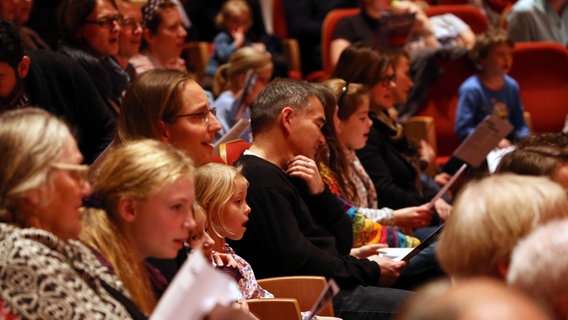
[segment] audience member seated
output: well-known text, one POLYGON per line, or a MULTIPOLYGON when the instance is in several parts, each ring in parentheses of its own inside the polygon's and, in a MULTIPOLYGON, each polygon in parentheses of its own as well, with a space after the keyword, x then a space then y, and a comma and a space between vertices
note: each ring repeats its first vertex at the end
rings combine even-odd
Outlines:
POLYGON ((120 25, 123 19, 119 13, 115 0, 87 0, 83 1, 69 0, 63 0, 59 6, 58 17, 58 24, 60 29, 62 41, 58 44, 58 50, 71 57, 71 59, 79 63, 87 72, 101 95, 112 109, 117 113, 120 108, 122 97, 128 85, 128 74, 110 56, 118 54, 120 25))
POLYGON ((508 270, 507 279, 508 284, 525 292, 536 300, 557 319, 564 319, 568 318, 567 298, 565 293, 568 288, 568 262, 566 258, 565 251, 568 246, 568 220, 564 219, 551 222, 539 227, 518 243, 512 253, 508 270))
MULTIPOLYGON (((30 15, 34 2, 33 0, 19 0, 14 20, 14 23, 19 27, 24 49, 29 50, 47 49, 50 50, 50 46, 45 42, 39 34, 30 28, 25 25, 29 19, 30 15)), ((13 0, 8 1, 3 2, 9 2, 13 0)), ((2 15, 0 13, 0 18, 2 15)))
POLYGON ((246 230, 245 224, 252 209, 246 203, 248 182, 237 168, 219 163, 210 163, 199 168, 196 173, 195 182, 195 192, 197 200, 207 212, 208 232, 214 243, 213 250, 229 254, 236 260, 239 275, 237 280, 241 289, 241 299, 274 298, 272 294, 262 288, 257 282, 252 268, 249 263, 237 255, 226 242, 226 238, 240 241, 246 230))
POLYGON ((125 96, 123 107, 117 121, 117 135, 115 143, 120 144, 135 140, 146 139, 160 140, 171 144, 183 151, 193 160, 197 167, 212 161, 213 153, 212 145, 216 132, 222 129, 214 114, 214 110, 210 109, 208 100, 202 88, 186 73, 174 70, 153 70, 142 75, 135 80, 125 96))
POLYGON ((470 53, 472 59, 478 66, 481 72, 466 79, 459 89, 456 116, 455 130, 460 139, 464 139, 472 133, 480 122, 490 115, 495 115, 510 122, 514 128, 510 134, 499 142, 498 148, 504 148, 530 135, 530 131, 523 117, 524 110, 521 102, 519 86, 515 80, 507 75, 512 65, 514 44, 505 31, 500 29, 490 29, 478 37, 474 47, 470 53))
POLYGON ((130 61, 134 66, 138 74, 154 69, 172 69, 182 71, 187 71, 185 61, 180 57, 187 32, 183 26, 181 16, 176 4, 169 0, 149 0, 142 10, 143 14, 144 25, 143 38, 141 52, 133 57, 130 61))
POLYGON ((396 262, 388 258, 375 255, 361 259, 349 255, 352 243, 352 227, 351 222, 334 195, 325 187, 314 160, 317 149, 325 142, 321 129, 326 123, 321 94, 309 83, 286 79, 276 79, 261 92, 253 104, 251 112, 253 144, 238 161, 249 184, 246 200, 252 210, 246 223, 247 231, 240 241, 228 241, 235 250, 253 266, 259 278, 290 275, 319 275, 335 279, 342 289, 333 301, 336 316, 351 319, 388 319, 399 301, 407 295, 407 291, 376 287, 392 285, 406 262, 396 262))
POLYGON ((545 176, 558 183, 568 191, 568 133, 545 133, 541 134, 535 134, 516 145, 516 149, 502 157, 497 168, 496 172, 500 173, 507 172, 523 175, 545 176))
POLYGON ((513 40, 517 42, 528 42, 549 41, 558 42, 564 46, 568 46, 568 6, 566 0, 520 0, 514 4, 512 9, 507 16, 507 30, 513 40))
MULTIPOLYGON (((387 109, 392 108, 394 103, 392 94, 396 79, 392 59, 388 52, 369 45, 357 44, 349 47, 344 51, 334 71, 333 76, 351 82, 365 83, 370 89, 370 115, 373 122, 365 147, 356 151, 357 155, 366 171, 374 183, 377 192, 379 205, 394 209, 398 209, 406 207, 419 206, 429 201, 438 191, 439 187, 421 183, 420 179, 421 173, 420 160, 426 160, 421 157, 419 149, 410 145, 404 133, 402 125, 398 123, 388 114, 387 109)), ((451 206, 443 199, 436 200, 435 208, 438 215, 444 219, 448 217, 451 211, 451 206)), ((420 238, 429 234, 428 229, 416 235, 420 238)))
POLYGON ((568 217, 568 200, 565 189, 544 177, 521 176, 509 174, 501 174, 487 177, 481 180, 469 183, 461 191, 456 200, 453 213, 447 221, 438 242, 437 251, 438 260, 443 269, 456 280, 480 276, 488 276, 503 280, 507 275, 507 270, 513 249, 519 241, 538 226, 552 220, 568 217))
POLYGON ((368 116, 369 108, 369 101, 368 90, 363 85, 355 83, 347 83, 340 79, 330 79, 325 82, 326 86, 319 90, 325 99, 324 109, 326 118, 326 124, 322 129, 326 142, 318 151, 316 158, 321 176, 332 192, 337 195, 352 220, 353 226, 353 249, 366 244, 385 243, 390 247, 415 247, 420 241, 410 236, 406 236, 395 229, 386 226, 395 226, 413 228, 426 226, 430 224, 432 212, 426 208, 412 207, 395 211, 389 208, 378 209, 377 192, 371 180, 355 155, 355 150, 361 148, 365 145, 368 133, 372 123, 368 116), (340 99, 340 103, 336 103, 336 99, 340 99))
POLYGON ((118 8, 119 12, 123 17, 119 34, 119 46, 118 53, 112 57, 118 62, 118 63, 128 74, 130 83, 136 76, 136 71, 134 67, 130 62, 130 59, 134 56, 139 53, 142 37, 143 26, 144 24, 140 4, 132 0, 118 0, 118 8))
POLYGON ((206 70, 206 74, 210 76, 214 76, 218 68, 222 65, 228 62, 232 54, 238 49, 244 46, 252 46, 262 53, 266 52, 266 47, 261 43, 253 43, 246 35, 249 29, 253 23, 250 8, 245 0, 231 0, 224 3, 216 18, 216 24, 222 31, 216 35, 213 42, 214 50, 209 60, 206 70))
MULTIPOLYGON (((272 78, 273 69, 273 65, 269 55, 260 52, 250 47, 243 47, 233 53, 228 63, 220 66, 215 76, 213 87, 216 95, 220 94, 213 104, 217 111, 217 117, 223 128, 217 133, 217 139, 225 134, 241 119, 250 119, 250 106, 260 91, 265 88, 272 78), (247 88, 246 97, 242 97, 245 86, 246 76, 249 71, 256 73, 256 79, 251 87, 247 88)), ((239 138, 249 142, 253 141, 249 128, 243 132, 239 138)))
POLYGON ((148 317, 151 314, 167 285, 166 279, 159 271, 144 261, 148 258, 174 259, 196 223, 192 217, 192 205, 195 198, 193 179, 194 168, 191 161, 183 152, 161 142, 153 140, 141 140, 114 148, 105 158, 101 164, 93 186, 93 193, 87 205, 91 207, 83 215, 84 227, 79 238, 100 255, 100 260, 112 270, 132 294, 132 299, 148 317))
POLYGON ((480 277, 463 282, 456 286, 447 281, 440 281, 429 284, 420 289, 402 305, 394 320, 427 320, 431 319, 474 320, 496 319, 509 320, 547 320, 551 317, 534 301, 520 291, 511 288, 502 282, 493 279, 480 277))
POLYGON ((0 88, 0 110, 6 110, 26 107, 32 105, 38 106, 64 118, 76 130, 79 147, 85 158, 84 162, 91 163, 105 149, 112 139, 115 125, 115 115, 108 109, 88 75, 78 64, 62 54, 44 50, 24 52, 17 28, 6 21, 0 19, 0 72, 5 78, 0 88))
POLYGON ((81 217, 82 199, 92 191, 86 178, 87 166, 81 164, 82 156, 67 126, 60 120, 41 109, 26 108, 6 112, 0 115, 0 150, 3 155, 0 159, 0 241, 3 251, 0 263, 0 295, 5 307, 21 319, 55 319, 100 317, 107 319, 147 319, 131 301, 129 292, 107 268, 101 264, 91 250, 76 240, 82 228, 81 217))

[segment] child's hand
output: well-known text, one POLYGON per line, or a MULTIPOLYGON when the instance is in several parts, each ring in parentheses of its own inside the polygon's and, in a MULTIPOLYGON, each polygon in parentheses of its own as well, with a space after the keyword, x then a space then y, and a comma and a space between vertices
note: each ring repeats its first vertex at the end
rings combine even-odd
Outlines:
POLYGON ((243 28, 238 28, 232 31, 231 30, 231 35, 233 38, 234 39, 233 44, 236 48, 240 48, 244 43, 245 39, 245 35, 244 30, 243 28))
POLYGON ((427 205, 408 207, 400 209, 394 211, 394 225, 403 227, 416 228, 426 227, 426 226, 430 225, 433 213, 433 211, 427 208, 427 205))
POLYGON ((306 182, 309 189, 310 194, 315 195, 319 194, 323 192, 325 188, 324 183, 319 173, 318 167, 314 160, 302 155, 298 155, 291 159, 288 163, 286 174, 293 177, 297 177, 302 179, 306 182))
POLYGON ((428 142, 421 138, 418 150, 419 152, 420 160, 430 163, 435 159, 436 155, 436 154, 433 148, 428 142))
POLYGON ((215 253, 211 254, 216 266, 227 266, 237 268, 238 264, 232 255, 215 252, 215 253))

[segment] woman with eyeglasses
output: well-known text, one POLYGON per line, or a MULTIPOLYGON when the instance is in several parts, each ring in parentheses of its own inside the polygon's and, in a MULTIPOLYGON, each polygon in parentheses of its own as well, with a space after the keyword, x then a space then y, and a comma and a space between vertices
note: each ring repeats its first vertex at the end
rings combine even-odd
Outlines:
POLYGON ((123 94, 129 83, 128 73, 110 56, 117 55, 119 47, 119 32, 124 18, 119 12, 115 0, 63 0, 59 6, 58 21, 61 36, 61 40, 57 49, 75 60, 87 71, 102 97, 111 109, 118 113, 120 107, 123 94))
MULTIPOLYGON (((389 114, 388 109, 393 106, 393 90, 396 85, 396 79, 392 52, 386 49, 382 49, 369 45, 359 43, 351 46, 343 51, 333 73, 333 77, 341 78, 349 82, 356 82, 366 84, 370 89, 370 116, 373 123, 365 147, 355 152, 372 180, 377 193, 379 205, 395 209, 417 206, 427 203, 437 193, 438 189, 422 183, 419 150, 407 141, 403 126, 399 123, 389 114)), ((432 223, 436 225, 438 216, 444 219, 451 213, 451 206, 442 198, 435 203, 436 214, 432 223)), ((429 234, 430 227, 420 230, 415 230, 415 236, 422 239, 429 234)))
POLYGON ((142 39, 143 23, 142 13, 140 4, 132 0, 119 0, 117 1, 119 13, 124 17, 120 27, 119 36, 119 46, 117 54, 113 55, 113 57, 118 63, 129 75, 130 79, 134 79, 136 76, 136 70, 129 60, 138 53, 140 48, 142 39))
POLYGON ((83 198, 91 193, 91 187, 86 178, 87 166, 81 165, 83 159, 75 141, 68 128, 62 121, 42 109, 26 108, 1 113, 0 118, 0 225, 0 296, 5 307, 21 319, 146 319, 131 300, 129 293, 122 284, 107 268, 102 265, 92 251, 76 240, 82 228, 81 216, 83 198))
POLYGON ((154 139, 166 142, 185 152, 194 162, 197 167, 213 161, 213 144, 215 137, 215 133, 220 130, 221 126, 215 115, 217 110, 210 108, 209 102, 202 88, 186 73, 174 70, 151 70, 140 75, 132 84, 125 95, 124 102, 117 123, 117 135, 114 144, 119 144, 134 140, 145 139, 154 139))

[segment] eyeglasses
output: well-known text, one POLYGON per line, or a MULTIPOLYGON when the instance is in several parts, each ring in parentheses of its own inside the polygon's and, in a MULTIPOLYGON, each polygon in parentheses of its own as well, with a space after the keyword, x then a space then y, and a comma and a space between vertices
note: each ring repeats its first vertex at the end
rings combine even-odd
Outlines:
POLYGON ((349 83, 350 82, 346 82, 346 83, 343 87, 341 93, 337 102, 337 106, 340 107, 341 107, 344 99, 347 94, 349 83))
POLYGON ((396 80, 396 75, 393 73, 391 76, 387 75, 383 77, 379 78, 376 84, 380 84, 386 87, 387 87, 393 82, 396 80))
POLYGON ((145 24, 144 21, 142 21, 134 19, 123 19, 122 22, 120 22, 121 27, 130 29, 135 30, 139 28, 144 28, 145 24))
POLYGON ((123 16, 121 14, 117 14, 111 17, 105 17, 100 19, 94 20, 86 20, 83 22, 93 24, 97 24, 102 28, 112 29, 114 26, 115 22, 121 25, 123 24, 124 20, 123 16))
POLYGON ((59 162, 55 162, 50 165, 54 168, 61 170, 71 172, 72 176, 78 183, 82 185, 88 182, 88 175, 89 165, 83 165, 67 163, 59 162))
POLYGON ((210 118, 209 116, 210 112, 214 116, 216 116, 216 112, 217 112, 216 108, 212 108, 208 110, 208 111, 196 113, 186 114, 176 115, 172 117, 170 121, 178 118, 187 117, 193 117, 198 119, 203 123, 208 123, 210 118))

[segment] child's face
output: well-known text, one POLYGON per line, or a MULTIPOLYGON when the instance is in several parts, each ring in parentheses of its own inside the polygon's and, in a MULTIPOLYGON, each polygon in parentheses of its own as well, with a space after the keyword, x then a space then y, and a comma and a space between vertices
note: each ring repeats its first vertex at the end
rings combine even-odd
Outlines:
POLYGON ((207 223, 196 227, 190 234, 189 240, 189 244, 192 249, 200 249, 203 253, 205 257, 208 261, 212 260, 213 247, 215 243, 213 239, 210 236, 207 231, 207 223))
POLYGON ((183 177, 166 185, 157 192, 141 200, 134 200, 131 209, 127 211, 128 233, 137 249, 140 257, 144 259, 150 257, 166 259, 176 257, 178 250, 183 248, 183 243, 187 238, 188 233, 195 227, 195 221, 192 214, 192 205, 195 197, 192 177, 183 177))
POLYGON ((238 177, 235 182, 235 192, 229 201, 225 206, 222 213, 226 227, 230 233, 222 236, 235 240, 238 240, 242 238, 246 229, 245 225, 248 220, 248 215, 252 209, 246 204, 247 186, 245 179, 238 177))
POLYGON ((339 123, 336 129, 341 144, 350 150, 357 150, 363 148, 366 144, 370 128, 372 126, 372 122, 368 115, 369 111, 369 99, 366 95, 362 100, 361 104, 354 113, 345 120, 339 120, 339 123))
POLYGON ((236 31, 240 29, 242 32, 246 32, 248 28, 250 17, 248 13, 247 12, 243 12, 238 14, 232 15, 228 17, 227 22, 226 24, 229 31, 232 32, 236 31))
POLYGON ((487 57, 481 61, 484 72, 495 74, 499 74, 503 75, 508 73, 512 66, 514 49, 505 43, 497 45, 490 49, 487 57))

